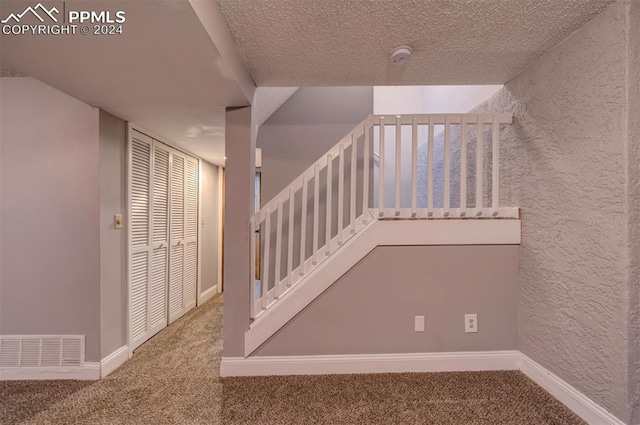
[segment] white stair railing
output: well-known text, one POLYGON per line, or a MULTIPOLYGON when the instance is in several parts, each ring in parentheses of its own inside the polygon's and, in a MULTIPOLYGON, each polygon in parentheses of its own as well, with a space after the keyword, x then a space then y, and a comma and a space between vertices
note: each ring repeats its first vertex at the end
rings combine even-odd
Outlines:
POLYGON ((369 116, 257 212, 251 219, 251 228, 261 236, 252 240, 252 264, 261 263, 259 279, 255 279, 255 270, 251 276, 253 284, 252 319, 257 317, 287 295, 288 291, 362 229, 373 219, 486 218, 517 218, 518 208, 500 207, 499 151, 499 125, 512 123, 512 114, 458 114, 369 116), (466 190, 469 183, 475 183, 475 192, 466 190), (491 145, 483 144, 490 133, 491 145), (405 171, 402 164, 410 164, 405 171))

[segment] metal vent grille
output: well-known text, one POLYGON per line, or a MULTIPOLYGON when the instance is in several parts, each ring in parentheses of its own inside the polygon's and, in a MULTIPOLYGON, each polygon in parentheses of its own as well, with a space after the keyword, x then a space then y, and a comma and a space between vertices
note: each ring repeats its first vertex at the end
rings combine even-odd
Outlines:
POLYGON ((80 368, 84 366, 85 342, 85 337, 80 335, 50 336, 28 335, 24 336, 0 336, 0 368, 16 368, 27 367, 31 368, 48 367, 80 368))

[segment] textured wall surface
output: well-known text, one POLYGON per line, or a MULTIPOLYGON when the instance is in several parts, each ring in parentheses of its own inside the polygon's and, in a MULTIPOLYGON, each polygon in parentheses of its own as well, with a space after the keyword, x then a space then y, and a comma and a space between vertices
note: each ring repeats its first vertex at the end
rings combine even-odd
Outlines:
POLYGON ((100 292, 101 359, 126 344, 127 288, 127 248, 126 227, 128 223, 126 207, 127 190, 126 185, 126 122, 100 109, 99 119, 100 145, 100 292), (114 214, 123 214, 123 229, 114 229, 114 214))
POLYGON ((0 135, 2 155, 0 170, 2 201, 0 213, 2 265, 0 276, 0 334, 73 334, 86 335, 86 361, 100 361, 100 224, 99 173, 99 111, 32 78, 3 77, 0 83, 0 135))
POLYGON ((284 0, 265 2, 250 0, 217 0, 250 73, 259 86, 418 85, 433 84, 502 84, 604 9, 614 0, 565 0, 561 1, 503 0, 480 1, 476 0, 412 0, 350 1, 284 0), (388 57, 392 49, 403 44, 410 44, 414 53, 410 62, 402 66, 393 65, 388 57))
POLYGON ((629 210, 629 224, 630 258, 631 264, 630 273, 629 322, 629 393, 631 413, 631 424, 640 424, 640 1, 633 1, 630 6, 629 25, 629 69, 628 73, 629 99, 628 115, 629 123, 629 196, 630 201, 629 210))
POLYGON ((501 150, 501 183, 506 190, 501 193, 504 202, 521 206, 523 218, 521 260, 520 346, 522 351, 620 418, 628 420, 627 374, 628 224, 627 203, 627 90, 626 86, 627 56, 627 4, 617 2, 511 81, 479 109, 498 112, 509 111, 514 113, 514 124, 503 130, 501 150))
POLYGON ((375 249, 266 342, 254 355, 314 355, 407 353, 508 350, 518 349, 519 246, 383 246, 375 249), (464 314, 478 313, 478 333, 464 333, 464 314), (425 316, 426 332, 414 332, 414 316, 425 316))

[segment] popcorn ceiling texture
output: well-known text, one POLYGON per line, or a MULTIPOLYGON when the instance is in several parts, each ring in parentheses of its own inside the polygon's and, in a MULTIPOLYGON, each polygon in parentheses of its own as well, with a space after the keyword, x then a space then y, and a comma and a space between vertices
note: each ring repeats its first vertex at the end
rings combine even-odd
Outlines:
POLYGON ((0 77, 25 77, 27 76, 23 73, 14 69, 10 68, 0 68, 0 77))
MULTIPOLYGON (((501 196, 505 204, 522 206, 520 334, 520 350, 572 385, 625 422, 630 420, 628 371, 629 219, 627 184, 628 153, 627 102, 627 1, 613 5, 511 81, 477 110, 514 113, 514 123, 503 130, 501 136, 501 196)), ((637 257, 639 239, 635 238, 631 248, 637 257)), ((630 228, 636 235, 640 234, 637 222, 630 228)), ((640 177, 635 161, 632 178, 640 177)), ((636 321, 634 351, 638 348, 636 321)), ((640 189, 634 186, 636 204, 640 189)), ((639 156, 637 146, 631 153, 639 156)))
POLYGON ((524 0, 494 0, 490 1, 466 0, 323 1, 311 0, 277 0, 266 2, 251 0, 218 0, 219 4, 250 73, 259 86, 310 86, 428 84, 502 84, 606 8, 614 0, 564 0, 560 1, 524 0), (414 54, 410 62, 402 66, 392 65, 389 58, 390 50, 401 44, 411 44, 414 54))

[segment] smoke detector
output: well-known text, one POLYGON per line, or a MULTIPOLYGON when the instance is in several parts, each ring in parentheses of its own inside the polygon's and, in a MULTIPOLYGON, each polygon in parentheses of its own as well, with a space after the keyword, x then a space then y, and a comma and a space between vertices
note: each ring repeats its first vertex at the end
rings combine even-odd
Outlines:
POLYGON ((403 64, 409 61, 412 53, 412 47, 405 45, 401 45, 392 50, 390 57, 392 62, 397 65, 403 64))

